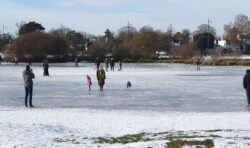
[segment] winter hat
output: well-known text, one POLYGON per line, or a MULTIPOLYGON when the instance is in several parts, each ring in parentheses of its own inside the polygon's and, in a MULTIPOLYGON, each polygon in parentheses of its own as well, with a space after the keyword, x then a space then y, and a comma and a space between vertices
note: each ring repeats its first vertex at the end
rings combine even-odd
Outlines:
POLYGON ((30 66, 28 65, 26 65, 26 70, 30 70, 30 66))

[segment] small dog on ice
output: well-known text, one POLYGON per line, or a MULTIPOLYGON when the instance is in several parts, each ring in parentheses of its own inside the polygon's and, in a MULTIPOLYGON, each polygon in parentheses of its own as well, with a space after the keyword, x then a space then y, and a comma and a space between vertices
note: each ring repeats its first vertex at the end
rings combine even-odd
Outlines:
POLYGON ((132 86, 129 80, 127 83, 127 88, 130 88, 132 86))

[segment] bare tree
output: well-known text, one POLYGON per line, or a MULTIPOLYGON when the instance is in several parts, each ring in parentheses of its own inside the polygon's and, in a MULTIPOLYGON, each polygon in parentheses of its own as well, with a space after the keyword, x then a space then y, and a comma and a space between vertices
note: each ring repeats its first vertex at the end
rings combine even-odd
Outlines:
POLYGON ((236 16, 233 23, 226 24, 224 27, 225 32, 224 35, 225 38, 229 43, 236 44, 240 45, 241 51, 242 49, 245 53, 245 40, 250 38, 250 22, 249 17, 243 14, 238 14, 240 15, 236 15, 236 16))
POLYGON ((238 28, 240 32, 240 35, 246 34, 250 34, 250 22, 248 16, 247 16, 243 14, 240 14, 236 16, 234 20, 234 27, 238 28))

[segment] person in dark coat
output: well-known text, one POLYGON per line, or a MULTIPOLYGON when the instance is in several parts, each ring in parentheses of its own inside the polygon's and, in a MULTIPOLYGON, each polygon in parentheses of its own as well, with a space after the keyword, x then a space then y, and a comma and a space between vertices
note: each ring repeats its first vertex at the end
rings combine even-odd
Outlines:
POLYGON ((200 65, 201 63, 200 58, 197 58, 196 65, 197 63, 197 70, 200 70, 200 65))
POLYGON ((105 70, 108 71, 109 65, 109 59, 107 57, 105 60, 105 70))
POLYGON ((119 67, 120 65, 119 71, 122 71, 122 62, 123 61, 119 60, 119 67))
POLYGON ((98 69, 97 68, 96 75, 97 79, 99 87, 100 87, 100 91, 103 91, 103 89, 105 82, 106 77, 105 72, 102 66, 98 69))
POLYGON ((78 62, 79 64, 79 60, 77 56, 75 59, 75 67, 79 67, 78 62))
POLYGON ((2 56, 0 54, 0 66, 2 61, 2 56))
POLYGON ((49 76, 49 70, 48 72, 49 66, 49 64, 47 58, 45 58, 43 62, 44 75, 43 73, 44 76, 49 76))
POLYGON ((246 91, 247 101, 248 101, 248 105, 250 108, 250 70, 248 69, 247 68, 246 73, 243 79, 243 86, 246 91))
POLYGON ((29 98, 29 107, 34 107, 32 103, 33 87, 33 80, 31 80, 35 78, 35 76, 32 70, 29 65, 26 65, 26 69, 24 70, 22 74, 24 82, 25 90, 25 107, 28 107, 28 96, 29 98))
POLYGON ((28 65, 31 66, 32 66, 32 63, 30 57, 28 60, 28 65))
POLYGON ((95 63, 97 69, 99 69, 100 64, 101 62, 99 58, 100 57, 97 57, 95 63))
POLYGON ((110 64, 111 70, 112 71, 114 71, 115 62, 114 58, 111 58, 110 64))
POLYGON ((15 65, 18 65, 19 62, 17 57, 15 57, 14 60, 15 65))

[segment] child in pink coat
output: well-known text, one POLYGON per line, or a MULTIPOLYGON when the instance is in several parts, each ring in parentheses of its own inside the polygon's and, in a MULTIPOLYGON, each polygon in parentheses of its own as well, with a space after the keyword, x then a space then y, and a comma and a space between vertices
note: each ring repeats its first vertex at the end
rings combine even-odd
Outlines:
POLYGON ((91 78, 88 74, 86 77, 86 78, 89 89, 89 92, 91 90, 92 80, 91 82, 91 78))

